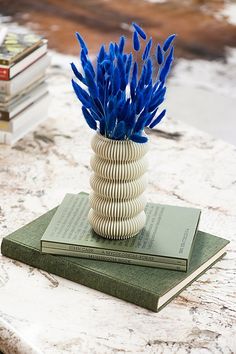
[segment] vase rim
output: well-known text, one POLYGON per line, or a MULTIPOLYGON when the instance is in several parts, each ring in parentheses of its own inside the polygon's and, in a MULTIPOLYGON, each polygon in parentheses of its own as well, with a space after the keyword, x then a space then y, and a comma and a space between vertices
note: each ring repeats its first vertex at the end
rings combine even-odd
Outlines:
POLYGON ((114 143, 119 144, 117 143, 122 144, 126 144, 143 145, 148 143, 148 141, 142 144, 135 142, 129 139, 123 140, 119 140, 113 139, 106 137, 103 135, 97 130, 95 134, 102 140, 110 143, 116 142, 114 143))

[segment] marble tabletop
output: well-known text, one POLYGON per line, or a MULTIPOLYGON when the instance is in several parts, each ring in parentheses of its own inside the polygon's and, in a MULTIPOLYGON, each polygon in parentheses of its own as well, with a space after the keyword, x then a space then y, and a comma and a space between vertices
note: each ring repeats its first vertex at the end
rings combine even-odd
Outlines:
MULTIPOLYGON (((230 239, 227 255, 184 291, 160 312, 155 313, 102 293, 4 257, 0 255, 0 351, 11 354, 46 353, 182 353, 225 353, 236 353, 236 290, 235 259, 236 245, 235 241, 236 229, 236 148, 182 123, 168 116, 158 130, 150 134, 151 148, 149 154, 149 183, 146 194, 149 201, 202 208, 200 229, 230 239)), ((48 81, 51 98, 48 120, 14 146, 0 146, 0 238, 22 226, 60 203, 67 192, 90 191, 89 180, 91 170, 89 165, 91 132, 82 119, 79 106, 70 87, 71 74, 62 64, 61 57, 57 57, 49 71, 48 81)))

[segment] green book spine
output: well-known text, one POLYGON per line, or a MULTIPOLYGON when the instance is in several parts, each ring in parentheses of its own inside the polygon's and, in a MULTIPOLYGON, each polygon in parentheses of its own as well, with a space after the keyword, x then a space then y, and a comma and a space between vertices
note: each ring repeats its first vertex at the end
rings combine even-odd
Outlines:
MULTIPOLYGON (((86 252, 80 252, 68 250, 67 249, 66 253, 64 249, 61 250, 57 248, 56 249, 47 247, 45 254, 46 253, 48 253, 58 255, 68 255, 68 256, 84 258, 90 259, 101 260, 119 263, 130 264, 145 266, 150 267, 168 269, 182 271, 186 271, 186 266, 171 264, 173 263, 166 263, 156 262, 138 259, 131 259, 120 257, 114 256, 116 255, 107 254, 103 253, 103 254, 89 252, 89 250, 86 252)), ((44 254, 44 248, 42 251, 44 254)))
POLYGON ((41 254, 35 249, 26 247, 22 244, 17 243, 5 237, 2 242, 1 249, 2 255, 20 261, 29 265, 54 274, 97 290, 127 301, 156 312, 158 303, 159 296, 139 287, 138 289, 130 284, 129 283, 121 282, 116 279, 79 265, 73 262, 73 260, 68 261, 63 257, 59 258, 49 254, 41 254))
POLYGON ((123 258, 128 260, 130 264, 140 264, 145 265, 145 263, 152 263, 154 267, 156 263, 157 264, 170 264, 174 265, 173 267, 168 269, 174 269, 178 270, 180 265, 182 270, 186 271, 187 261, 183 259, 179 259, 157 256, 152 256, 144 254, 139 253, 123 252, 118 250, 114 250, 99 248, 95 248, 83 246, 66 244, 55 243, 49 242, 41 242, 41 248, 43 253, 51 253, 51 249, 53 254, 70 255, 77 257, 81 257, 85 254, 95 254, 106 257, 110 256, 115 257, 116 261, 123 258))

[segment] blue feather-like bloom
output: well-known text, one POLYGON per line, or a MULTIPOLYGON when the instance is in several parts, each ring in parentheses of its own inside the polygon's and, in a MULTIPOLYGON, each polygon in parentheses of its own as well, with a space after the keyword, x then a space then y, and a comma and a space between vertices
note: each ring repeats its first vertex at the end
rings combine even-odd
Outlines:
POLYGON ((139 90, 143 90, 144 89, 145 81, 147 70, 146 66, 144 64, 142 71, 141 76, 138 83, 138 88, 139 90))
POLYGON ((148 117, 149 117, 148 113, 146 109, 144 109, 137 120, 134 128, 134 132, 138 132, 144 129, 145 124, 148 117))
POLYGON ((120 54, 122 54, 124 49, 125 43, 125 38, 126 37, 122 36, 121 35, 119 45, 118 46, 120 54))
POLYGON ((149 126, 151 128, 153 128, 155 126, 159 123, 160 123, 160 122, 165 115, 166 111, 165 108, 158 116, 149 126))
POLYGON ((173 60, 173 56, 174 48, 172 47, 169 54, 167 58, 164 66, 161 71, 160 76, 160 81, 163 82, 165 81, 169 72, 171 65, 171 64, 173 60))
POLYGON ((133 134, 130 136, 130 138, 131 140, 138 143, 144 143, 148 141, 147 137, 145 136, 143 136, 137 133, 133 134))
POLYGON ((133 102, 135 102, 135 93, 137 84, 137 80, 138 66, 136 62, 135 61, 133 68, 132 78, 130 84, 130 94, 133 102))
POLYGON ((121 55, 119 55, 117 59, 117 66, 119 70, 120 76, 121 85, 120 86, 121 90, 125 90, 126 86, 125 69, 125 65, 122 59, 121 55))
POLYGON ((146 45, 145 50, 144 48, 144 52, 142 58, 144 60, 146 60, 148 58, 152 45, 152 38, 150 38, 150 39, 146 45))
POLYGON ((119 120, 125 119, 129 111, 130 99, 128 98, 125 102, 122 107, 122 109, 119 113, 119 120))
POLYGON ((120 88, 120 77, 118 68, 116 67, 114 70, 112 85, 113 90, 112 93, 114 95, 116 95, 120 88))
POLYGON ((161 65, 163 62, 164 58, 162 50, 160 44, 158 44, 156 52, 156 56, 158 64, 161 65))
POLYGON ((80 44, 81 48, 82 49, 83 49, 86 55, 88 54, 88 50, 86 44, 83 39, 81 35, 77 32, 76 31, 76 36, 80 44))
POLYGON ((125 73, 126 71, 126 80, 128 84, 129 75, 133 59, 132 52, 128 57, 126 64, 125 73))
POLYGON ((140 47, 140 44, 138 36, 136 30, 133 34, 133 47, 135 51, 139 51, 140 47))
POLYGON ((157 113, 159 107, 157 107, 152 113, 148 113, 148 117, 145 123, 145 127, 149 126, 156 114, 156 111, 157 113))
POLYGON ((125 123, 123 120, 119 122, 118 123, 115 129, 113 134, 113 138, 117 140, 123 140, 126 133, 126 128, 125 123))
POLYGON ((81 62, 83 69, 86 64, 87 62, 87 56, 84 49, 82 48, 80 55, 81 62))
POLYGON ((77 97, 86 108, 87 108, 91 107, 91 103, 89 94, 84 90, 72 79, 72 85, 77 96, 77 97))
POLYGON ((114 116, 112 109, 109 113, 108 111, 107 127, 107 131, 109 135, 113 135, 113 133, 115 126, 116 123, 116 119, 115 114, 114 116))
POLYGON ((165 53, 169 48, 174 39, 175 39, 176 35, 174 34, 173 34, 167 38, 163 45, 163 49, 165 53))
POLYGON ((147 67, 145 81, 145 85, 149 85, 149 83, 152 78, 152 61, 150 58, 147 60, 146 69, 147 67))
POLYGON ((142 38, 145 40, 146 40, 146 34, 140 26, 135 23, 132 23, 132 24, 134 28, 140 36, 142 38))
POLYGON ((86 120, 86 121, 91 129, 95 130, 97 129, 97 125, 96 122, 87 109, 83 106, 82 109, 83 114, 86 120))
POLYGON ((94 80, 91 72, 88 66, 86 65, 85 64, 84 70, 86 81, 88 86, 89 92, 93 98, 99 97, 98 96, 98 89, 96 84, 94 80))
POLYGON ((73 71, 73 72, 76 77, 77 78, 84 84, 86 85, 86 83, 87 85, 86 80, 80 72, 79 72, 74 63, 71 63, 71 67, 73 71))
POLYGON ((115 47, 113 43, 111 42, 109 46, 110 59, 113 60, 114 60, 115 56, 115 47))
POLYGON ((105 59, 105 54, 106 56, 105 49, 104 45, 102 45, 100 49, 99 53, 97 57, 97 62, 100 63, 105 59))
POLYGON ((136 121, 136 112, 134 108, 134 107, 129 106, 129 113, 126 117, 126 126, 128 131, 127 135, 131 135, 129 134, 131 133, 133 128, 134 128, 136 121))
MULTIPOLYGON (((157 112, 165 98, 166 88, 165 84, 172 64, 174 51, 173 42, 175 35, 172 35, 167 38, 162 47, 158 44, 156 48, 156 59, 154 64, 152 61, 151 54, 152 40, 151 38, 146 42, 142 56, 143 61, 138 68, 137 61, 132 54, 125 53, 125 37, 121 35, 119 43, 110 43, 107 50, 104 45, 101 46, 96 59, 96 68, 88 57, 88 50, 85 41, 78 32, 76 35, 81 47, 80 56, 82 69, 78 70, 75 64, 71 62, 71 68, 78 82, 72 79, 72 85, 76 95, 82 104, 82 112, 86 121, 90 128, 96 130, 106 137, 111 139, 120 140, 131 140, 137 143, 144 143, 148 140, 144 133, 145 127, 154 128, 164 117, 166 110, 163 110, 157 117, 157 112), (156 80, 155 81, 152 74, 158 72, 156 80), (158 65, 158 71, 153 65, 158 65)), ((146 40, 146 35, 142 28, 133 22, 133 47, 135 52, 140 51, 140 39, 146 40)))

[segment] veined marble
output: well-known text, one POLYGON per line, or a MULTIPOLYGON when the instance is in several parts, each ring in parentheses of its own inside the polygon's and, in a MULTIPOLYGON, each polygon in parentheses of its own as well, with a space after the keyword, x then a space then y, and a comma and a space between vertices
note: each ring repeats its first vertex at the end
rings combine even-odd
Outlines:
MULTIPOLYGON (((149 183, 146 193, 149 201, 202 208, 200 229, 229 239, 228 253, 225 257, 190 286, 160 312, 155 313, 78 284, 66 280, 7 258, 0 256, 0 351, 10 354, 44 353, 49 354, 74 353, 160 353, 227 354, 236 352, 236 277, 235 273, 236 231, 236 148, 169 117, 160 126, 161 131, 152 132, 150 136, 149 167, 149 183)), ((90 192, 89 179, 91 172, 89 165, 91 151, 90 142, 92 133, 81 116, 79 105, 70 86, 71 73, 61 65, 62 55, 56 64, 50 68, 48 82, 52 99, 49 111, 49 119, 32 133, 28 135, 14 146, 0 146, 0 238, 6 235, 52 208, 61 202, 66 193, 76 193, 82 190, 90 192)))

